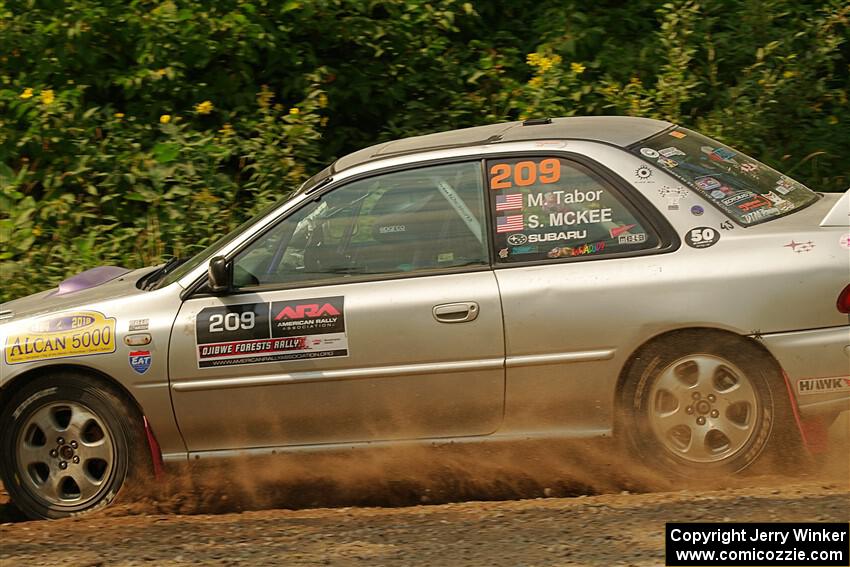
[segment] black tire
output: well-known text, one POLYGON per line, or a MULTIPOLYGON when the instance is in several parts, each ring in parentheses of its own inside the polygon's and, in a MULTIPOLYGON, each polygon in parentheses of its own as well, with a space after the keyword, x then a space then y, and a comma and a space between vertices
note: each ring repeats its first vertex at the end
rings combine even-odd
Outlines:
POLYGON ((641 461, 672 475, 699 478, 737 473, 752 466, 773 445, 788 447, 787 441, 793 437, 793 419, 783 378, 772 361, 756 346, 741 338, 723 334, 694 332, 677 334, 672 340, 660 341, 643 350, 628 370, 621 393, 622 423, 621 431, 630 448, 641 461))
POLYGON ((27 516, 34 519, 55 519, 93 511, 104 507, 115 499, 128 479, 135 477, 149 459, 146 455, 146 444, 142 420, 138 412, 120 391, 87 375, 69 370, 58 370, 53 373, 35 378, 12 396, 0 414, 0 477, 14 504, 27 516))

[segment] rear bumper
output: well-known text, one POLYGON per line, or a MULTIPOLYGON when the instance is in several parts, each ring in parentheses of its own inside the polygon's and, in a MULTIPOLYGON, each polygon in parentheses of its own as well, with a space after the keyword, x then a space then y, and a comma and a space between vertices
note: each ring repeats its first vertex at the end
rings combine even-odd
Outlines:
POLYGON ((779 362, 788 377, 793 394, 802 417, 807 418, 817 416, 834 415, 850 409, 850 326, 763 335, 762 339, 763 343, 779 362))

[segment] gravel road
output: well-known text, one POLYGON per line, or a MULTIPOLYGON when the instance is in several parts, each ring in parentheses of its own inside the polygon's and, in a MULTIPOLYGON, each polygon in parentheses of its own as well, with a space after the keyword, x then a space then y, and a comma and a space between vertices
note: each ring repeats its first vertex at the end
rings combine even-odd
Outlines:
MULTIPOLYGON (((571 484, 550 483, 545 477, 527 478, 518 484, 491 483, 486 491, 465 489, 456 479, 427 487, 374 479, 379 470, 392 479, 403 473, 387 460, 358 464, 369 482, 291 484, 283 501, 257 499, 264 492, 240 490, 237 478, 262 469, 229 468, 230 477, 210 476, 210 482, 187 485, 170 488, 163 496, 134 504, 117 505, 92 515, 50 522, 20 520, 0 489, 0 566, 203 565, 536 565, 664 565, 664 524, 671 521, 850 522, 850 454, 845 436, 818 474, 798 474, 793 478, 753 474, 732 480, 688 486, 651 482, 651 477, 611 460, 580 457, 582 471, 598 478, 583 476, 571 484), (514 500, 480 501, 483 497, 514 500)), ((541 467, 561 479, 571 472, 543 460, 541 467)), ((535 468, 534 459, 511 460, 526 471, 535 468)), ((504 468, 490 470, 492 479, 500 479, 504 468)), ((340 470, 354 470, 352 462, 336 467, 340 470)), ((426 462, 413 462, 415 469, 424 470, 426 462)))
POLYGON ((775 479, 756 488, 703 491, 688 490, 640 494, 623 493, 571 498, 548 498, 495 502, 471 502, 392 508, 348 508, 289 510, 269 510, 212 515, 165 515, 95 516, 51 522, 25 522, 0 525, 0 565, 73 565, 86 566, 115 565, 467 565, 663 565, 665 521, 850 521, 850 488, 847 482, 804 481, 787 484, 775 479))

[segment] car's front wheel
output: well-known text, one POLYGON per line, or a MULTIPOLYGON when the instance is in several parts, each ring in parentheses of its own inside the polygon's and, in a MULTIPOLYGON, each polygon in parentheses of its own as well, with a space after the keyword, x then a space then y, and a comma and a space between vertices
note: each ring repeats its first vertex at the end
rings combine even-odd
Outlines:
POLYGON ((790 412, 781 377, 759 349, 743 340, 722 335, 681 334, 675 341, 662 341, 646 349, 630 368, 623 389, 623 430, 632 448, 644 460, 669 472, 695 477, 734 473, 750 467, 774 440, 787 435, 790 412))
POLYGON ((143 452, 143 433, 137 413, 120 392, 83 374, 69 371, 58 371, 54 374, 38 377, 13 394, 0 416, 0 476, 13 501, 25 515, 37 519, 60 518, 101 508, 113 500, 121 489, 143 452))

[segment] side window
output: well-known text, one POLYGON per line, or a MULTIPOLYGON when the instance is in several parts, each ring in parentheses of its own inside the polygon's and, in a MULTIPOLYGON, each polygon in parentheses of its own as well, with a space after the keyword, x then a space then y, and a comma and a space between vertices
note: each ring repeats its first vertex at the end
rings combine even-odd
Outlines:
POLYGON ((235 287, 267 286, 368 275, 382 275, 484 264, 488 262, 484 215, 484 197, 479 162, 430 167, 382 175, 354 182, 334 190, 317 201, 309 203, 279 223, 237 256, 234 265, 235 287))
POLYGON ((551 259, 594 257, 657 247, 658 236, 636 214, 611 187, 582 166, 558 157, 524 157, 487 161, 489 195, 494 218, 495 244, 498 261, 503 264, 551 259))

